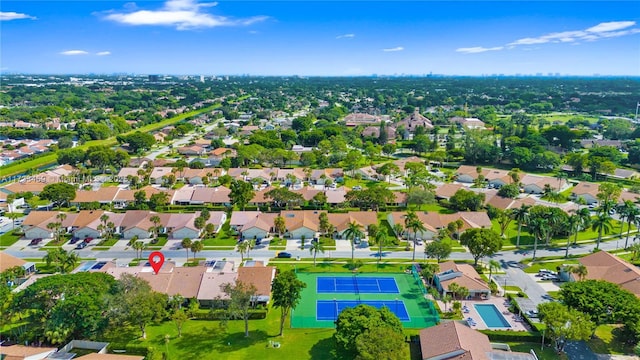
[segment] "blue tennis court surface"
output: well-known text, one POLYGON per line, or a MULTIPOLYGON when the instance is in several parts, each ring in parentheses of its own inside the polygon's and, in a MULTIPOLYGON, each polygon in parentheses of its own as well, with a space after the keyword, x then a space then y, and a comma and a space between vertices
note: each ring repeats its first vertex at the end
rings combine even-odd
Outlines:
POLYGON ((317 293, 399 293, 398 287, 394 278, 390 277, 362 277, 355 276, 351 277, 317 277, 317 293))
POLYGON ((402 300, 376 301, 372 301, 364 300, 360 301, 342 300, 317 300, 317 308, 316 319, 319 321, 336 321, 338 314, 346 308, 351 308, 361 304, 372 306, 379 309, 386 306, 392 312, 402 321, 411 321, 404 303, 402 300))

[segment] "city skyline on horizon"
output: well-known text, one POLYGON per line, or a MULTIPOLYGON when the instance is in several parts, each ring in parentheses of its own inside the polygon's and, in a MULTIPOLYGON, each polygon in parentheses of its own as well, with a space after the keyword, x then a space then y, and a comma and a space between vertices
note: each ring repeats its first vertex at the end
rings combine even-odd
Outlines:
POLYGON ((640 19, 632 1, 573 1, 557 2, 539 1, 519 2, 499 1, 321 2, 266 2, 234 1, 217 3, 191 0, 152 0, 138 3, 119 1, 82 2, 76 1, 5 1, 0 16, 0 74, 64 75, 83 74, 126 74, 264 76, 338 77, 361 76, 523 76, 578 76, 583 77, 640 76, 640 19))

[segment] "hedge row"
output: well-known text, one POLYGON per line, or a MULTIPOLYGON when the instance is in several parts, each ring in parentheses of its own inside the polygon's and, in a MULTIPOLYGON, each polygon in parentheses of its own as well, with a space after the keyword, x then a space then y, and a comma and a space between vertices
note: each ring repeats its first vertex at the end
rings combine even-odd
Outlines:
MULTIPOLYGON (((200 312, 193 315, 193 318, 197 320, 224 320, 227 316, 224 310, 214 310, 216 311, 200 312)), ((267 310, 249 310, 249 320, 256 320, 265 319, 267 316, 267 310)))
POLYGON ((497 330, 478 330, 487 335, 491 341, 496 342, 519 342, 540 343, 542 340, 542 334, 538 332, 523 332, 519 331, 497 330))

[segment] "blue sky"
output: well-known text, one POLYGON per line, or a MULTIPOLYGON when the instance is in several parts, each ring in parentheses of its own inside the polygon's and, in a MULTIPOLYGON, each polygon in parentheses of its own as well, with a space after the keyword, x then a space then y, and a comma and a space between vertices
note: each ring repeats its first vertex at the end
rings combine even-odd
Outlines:
POLYGON ((15 73, 135 73, 229 75, 241 74, 262 75, 305 75, 436 74, 459 75, 559 73, 563 75, 640 75, 640 1, 532 1, 409 1, 405 2, 371 1, 246 1, 208 2, 192 0, 146 1, 3 1, 0 16, 0 71, 15 73))

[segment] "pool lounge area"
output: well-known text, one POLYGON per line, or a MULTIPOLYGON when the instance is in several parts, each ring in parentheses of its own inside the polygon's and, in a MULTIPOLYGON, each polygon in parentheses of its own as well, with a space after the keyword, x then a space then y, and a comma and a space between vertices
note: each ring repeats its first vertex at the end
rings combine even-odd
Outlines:
MULTIPOLYGON (((471 328, 478 330, 499 330, 526 331, 528 330, 524 322, 519 316, 508 311, 508 307, 505 303, 505 297, 494 296, 486 300, 465 300, 461 301, 463 307, 462 311, 463 318, 471 328), (479 309, 475 307, 479 305, 479 309)), ((445 306, 442 302, 438 301, 440 308, 445 310, 445 306)), ((453 304, 448 304, 448 310, 453 304)))

